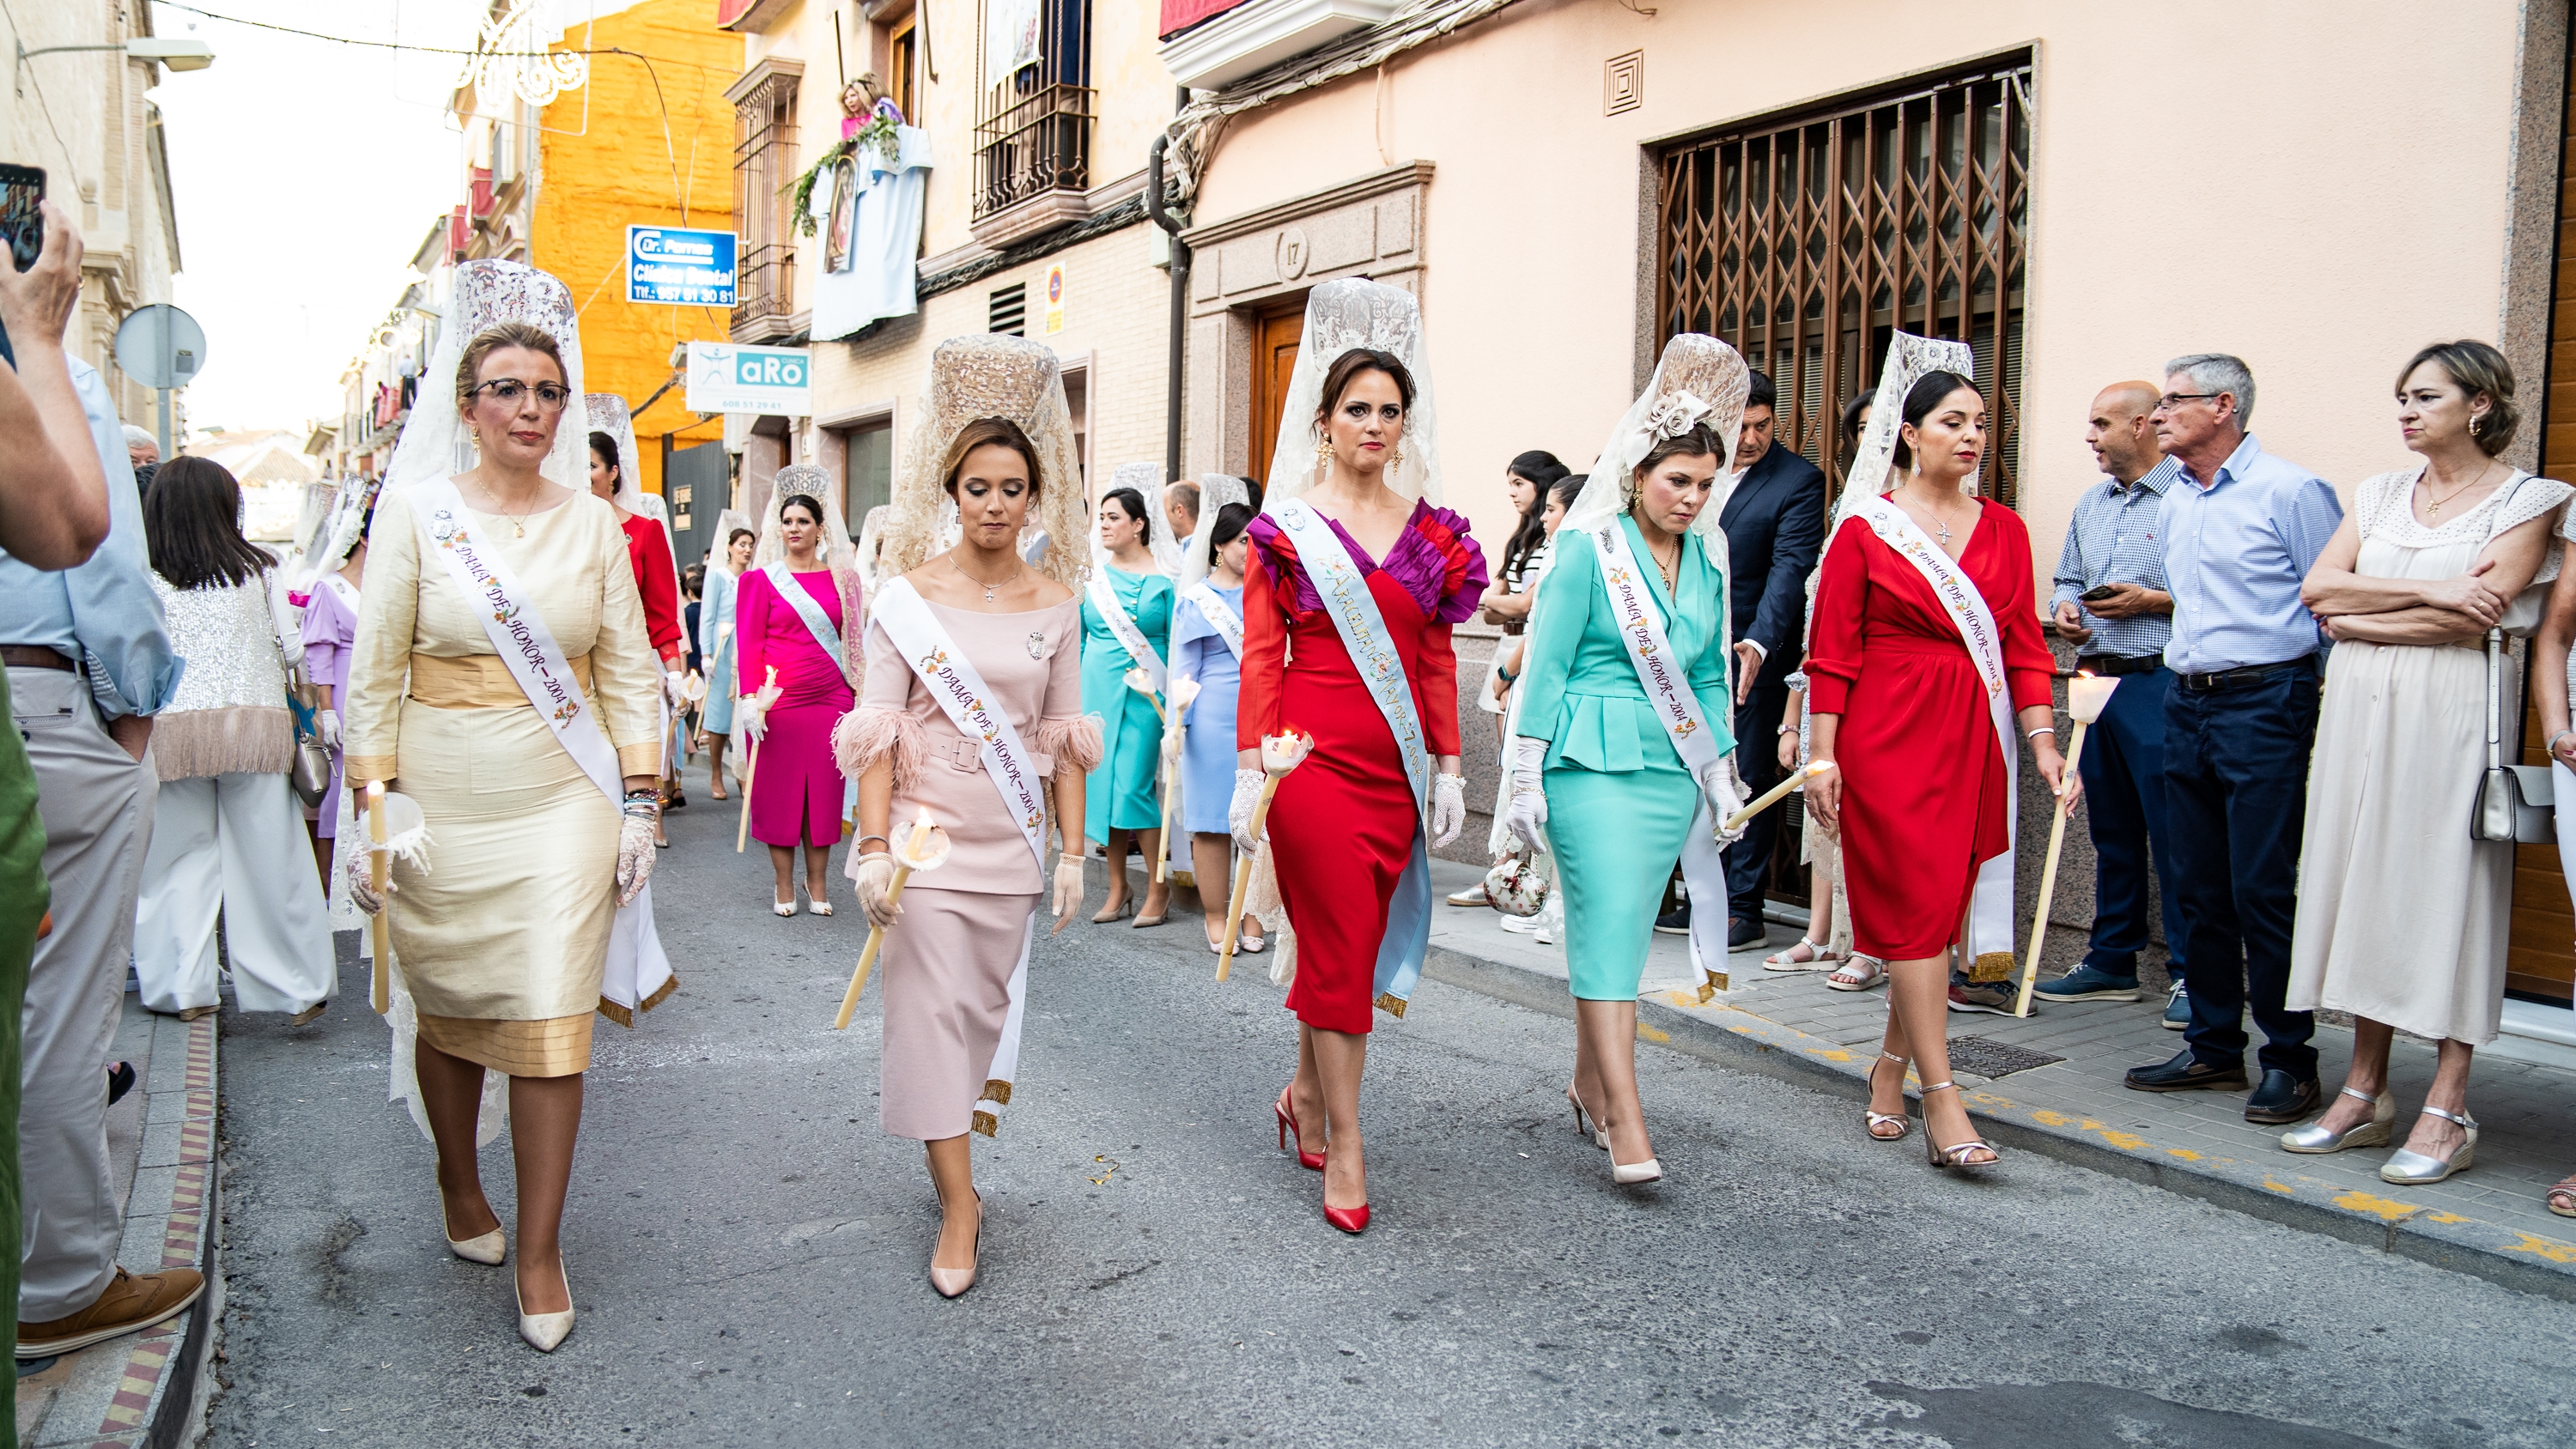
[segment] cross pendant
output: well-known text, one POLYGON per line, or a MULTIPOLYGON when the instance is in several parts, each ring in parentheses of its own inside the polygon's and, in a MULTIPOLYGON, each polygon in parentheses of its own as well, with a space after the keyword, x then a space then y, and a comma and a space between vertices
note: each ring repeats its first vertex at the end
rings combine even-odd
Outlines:
POLYGON ((1939 523, 1936 519, 1937 536, 1940 543, 1946 551, 1952 537, 1952 532, 1947 527, 1945 523, 1939 523))

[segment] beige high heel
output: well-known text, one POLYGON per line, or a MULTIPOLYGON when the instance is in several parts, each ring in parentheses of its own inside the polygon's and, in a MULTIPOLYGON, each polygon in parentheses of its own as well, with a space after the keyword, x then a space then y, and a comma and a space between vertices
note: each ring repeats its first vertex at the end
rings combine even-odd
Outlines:
POLYGON ((936 1249, 934 1245, 934 1260, 928 1271, 929 1280, 935 1291, 944 1299, 954 1299, 974 1287, 980 1268, 981 1197, 978 1191, 976 1197, 978 1215, 970 1266, 965 1270, 943 1269, 935 1264, 936 1249))
POLYGON ((564 1283, 568 1308, 559 1312, 532 1314, 525 1310, 523 1298, 519 1296, 514 1273, 514 1299, 518 1299, 518 1330, 523 1340, 538 1351, 550 1354, 568 1337, 574 1327, 576 1312, 570 1304, 568 1278, 559 1272, 559 1277, 564 1283))
POLYGON ((1573 1110, 1578 1134, 1588 1134, 1599 1148, 1605 1152, 1611 1150, 1606 1131, 1600 1126, 1598 1118, 1591 1115, 1577 1094, 1573 1086, 1569 1085, 1565 1094, 1573 1110), (1590 1118, 1591 1126, 1586 1126, 1586 1118, 1590 1118))
POLYGON ((500 1266, 506 1259, 506 1242, 503 1229, 499 1224, 486 1233, 467 1239, 459 1240, 447 1235, 446 1207, 443 1192, 440 1192, 442 1233, 452 1254, 457 1258, 488 1266, 500 1266))

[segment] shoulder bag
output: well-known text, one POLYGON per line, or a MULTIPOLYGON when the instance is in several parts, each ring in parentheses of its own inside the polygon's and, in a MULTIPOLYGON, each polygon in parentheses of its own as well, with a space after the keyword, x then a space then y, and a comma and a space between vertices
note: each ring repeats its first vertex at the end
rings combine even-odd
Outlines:
MULTIPOLYGON (((2556 844, 2558 838, 2551 765, 2508 765, 2503 761, 2502 724, 2504 713, 2502 656, 2505 632, 2501 626, 2488 630, 2485 643, 2487 666, 2486 715, 2487 762, 2481 778, 2472 819, 2472 839, 2492 843, 2556 844)), ((2497 509, 2500 517, 2509 505, 2509 500, 2497 509)))

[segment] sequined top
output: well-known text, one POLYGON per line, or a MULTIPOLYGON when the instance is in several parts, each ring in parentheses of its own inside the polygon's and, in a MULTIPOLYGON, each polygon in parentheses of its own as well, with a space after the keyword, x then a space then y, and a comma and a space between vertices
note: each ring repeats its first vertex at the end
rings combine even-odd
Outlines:
POLYGON ((239 585, 216 584, 189 590, 176 589, 155 572, 150 579, 166 616, 166 632, 175 654, 186 661, 179 684, 162 717, 190 711, 245 707, 286 707, 286 669, 269 606, 267 573, 239 585))

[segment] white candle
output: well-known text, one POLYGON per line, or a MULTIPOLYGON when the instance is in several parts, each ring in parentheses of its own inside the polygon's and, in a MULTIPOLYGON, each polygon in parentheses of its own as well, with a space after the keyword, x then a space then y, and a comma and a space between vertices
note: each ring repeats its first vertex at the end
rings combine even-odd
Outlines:
POLYGON ((2081 724, 2089 724, 2099 719, 2119 681, 2113 677, 2097 677, 2084 672, 2068 680, 2069 710, 2072 719, 2081 724))

